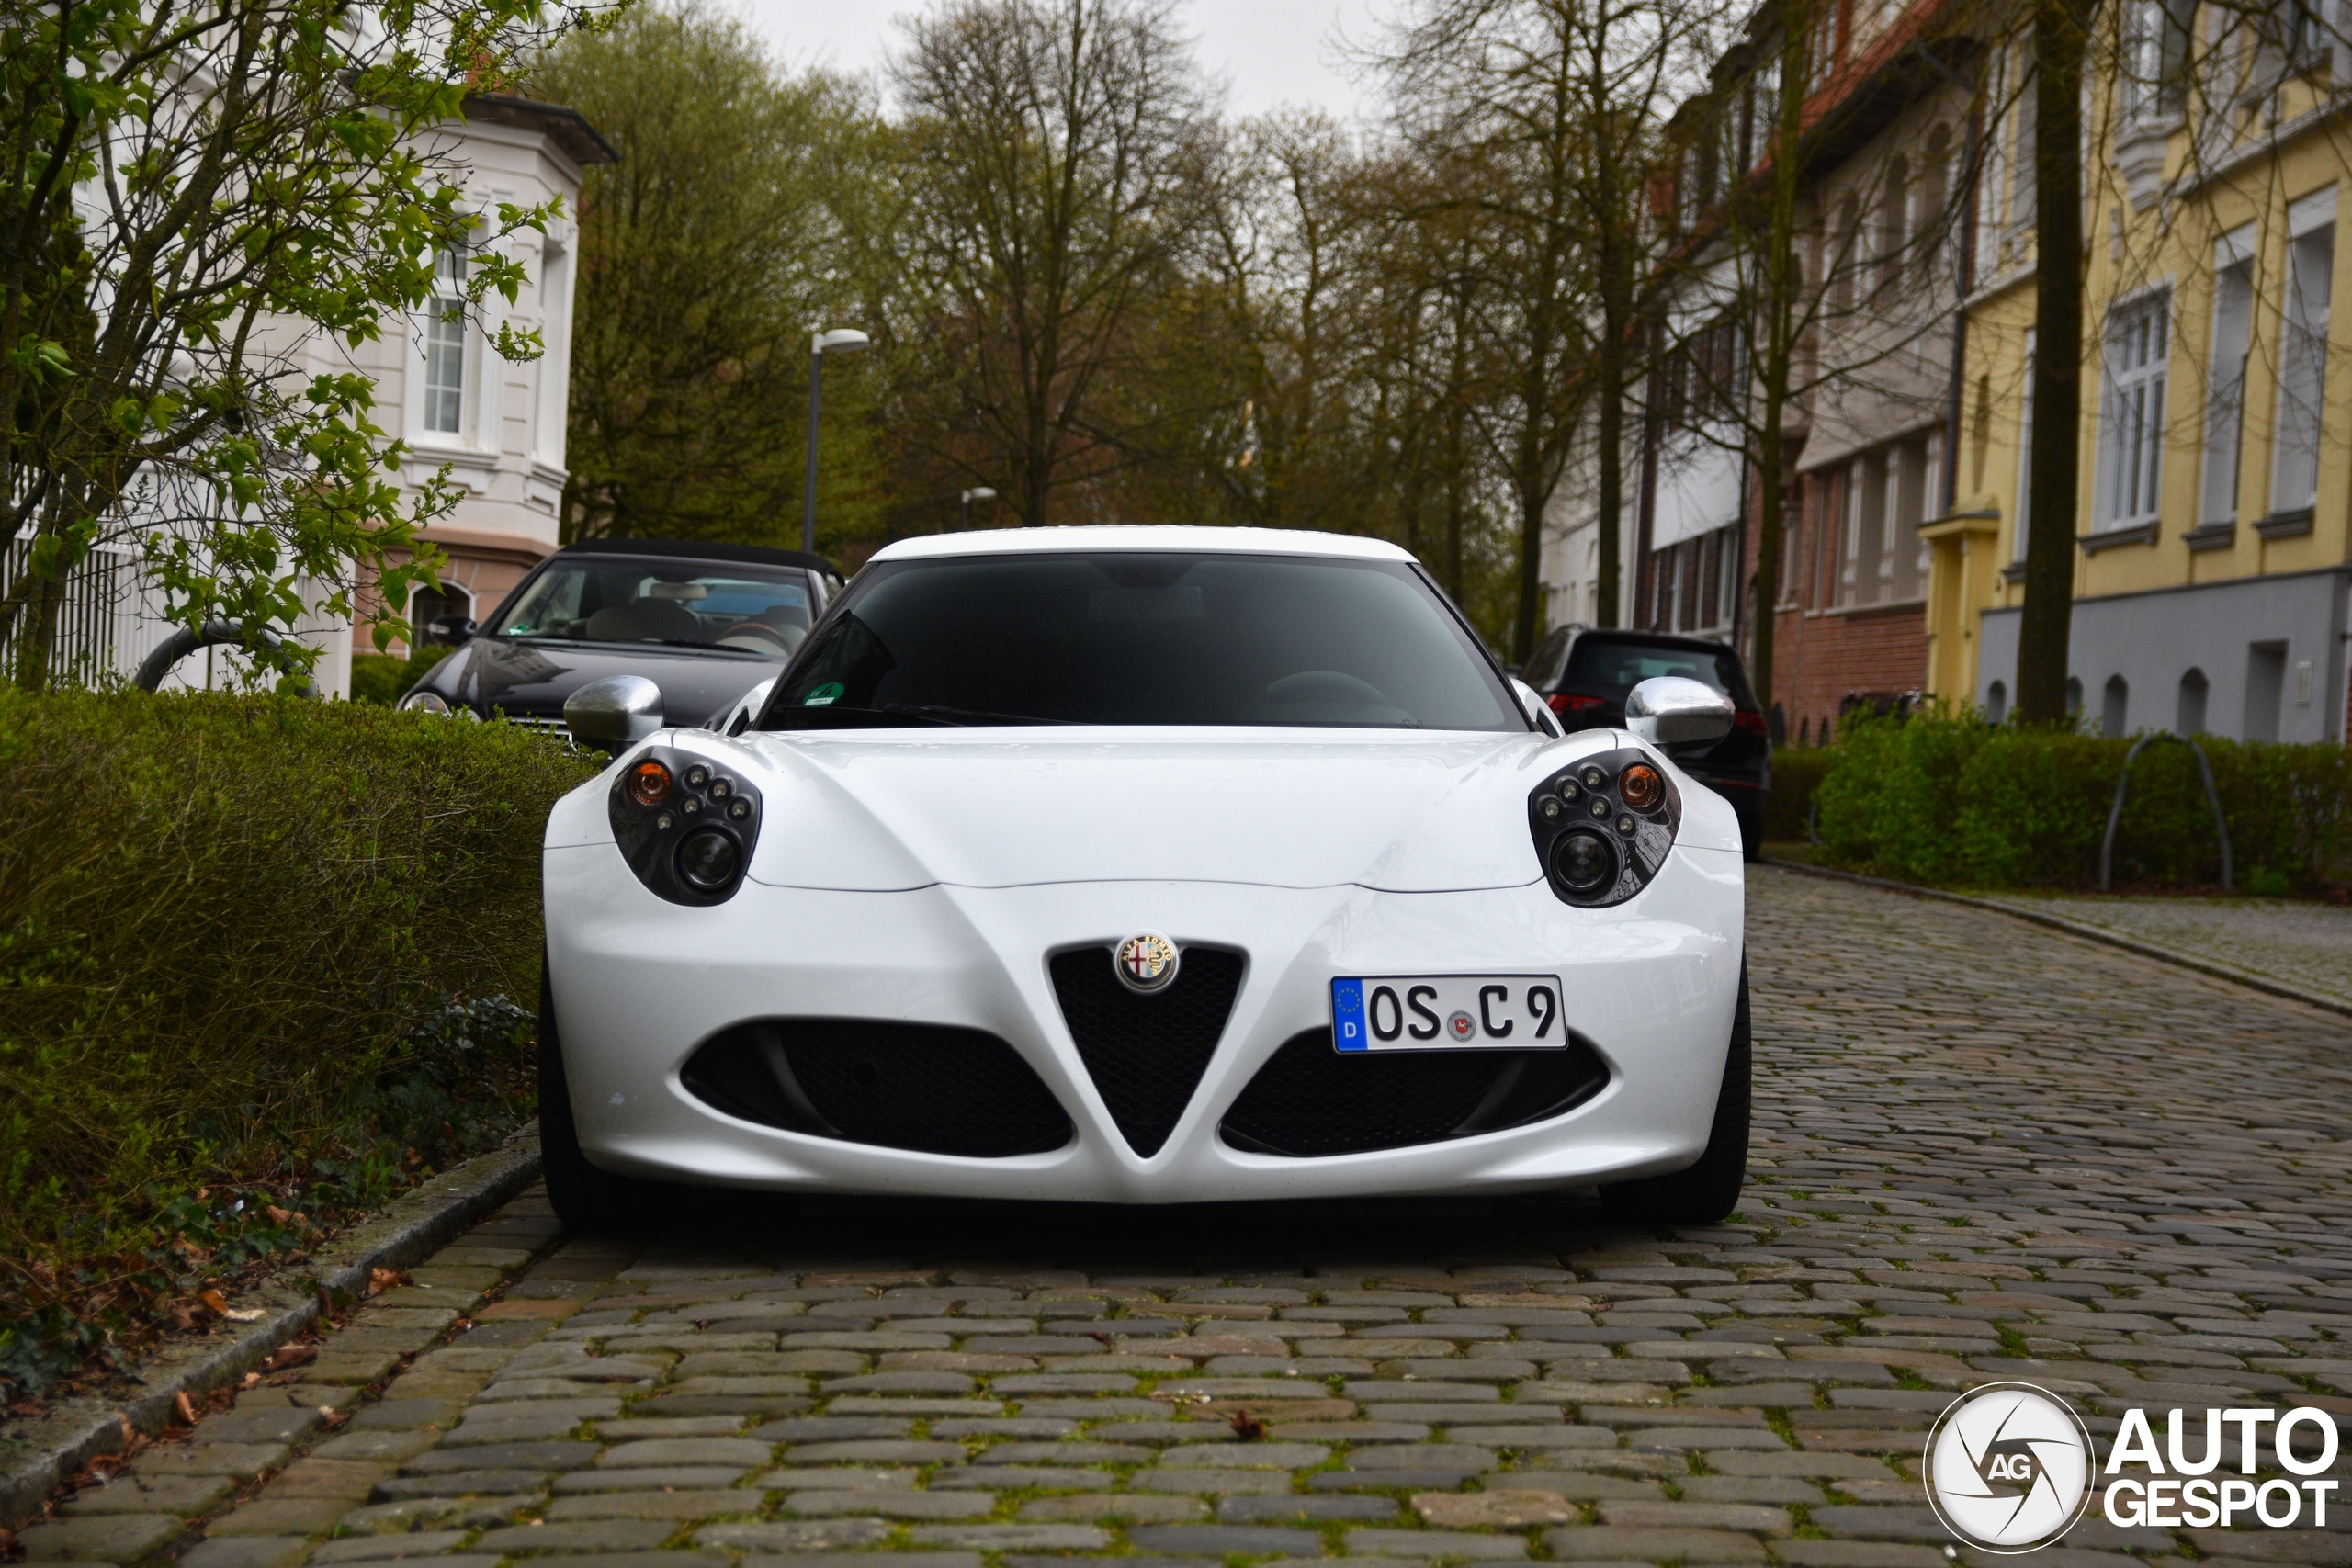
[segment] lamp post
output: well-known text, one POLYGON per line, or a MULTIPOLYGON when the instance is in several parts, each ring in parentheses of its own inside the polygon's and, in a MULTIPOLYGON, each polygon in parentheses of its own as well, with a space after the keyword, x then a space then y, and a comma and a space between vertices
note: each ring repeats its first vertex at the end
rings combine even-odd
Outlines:
POLYGON ((971 502, 975 500, 991 501, 997 497, 997 492, 991 488, 981 487, 964 490, 961 493, 961 509, 958 531, 968 531, 971 502))
POLYGON ((808 405, 808 438, 804 505, 803 550, 814 554, 815 541, 821 367, 825 355, 859 352, 870 346, 869 334, 851 328, 811 333, 811 375, 808 405))

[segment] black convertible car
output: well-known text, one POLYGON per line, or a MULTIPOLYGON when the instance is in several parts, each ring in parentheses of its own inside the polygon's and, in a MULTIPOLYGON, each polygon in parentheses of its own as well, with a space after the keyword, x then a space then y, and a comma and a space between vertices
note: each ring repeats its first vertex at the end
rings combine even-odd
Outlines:
POLYGON ((543 561, 506 599, 485 626, 455 616, 433 624, 434 637, 460 645, 401 699, 401 708, 506 719, 564 735, 563 703, 578 687, 610 675, 639 674, 659 685, 669 723, 701 724, 776 673, 842 585, 841 575, 819 556, 766 547, 672 540, 593 540, 564 547, 543 561))

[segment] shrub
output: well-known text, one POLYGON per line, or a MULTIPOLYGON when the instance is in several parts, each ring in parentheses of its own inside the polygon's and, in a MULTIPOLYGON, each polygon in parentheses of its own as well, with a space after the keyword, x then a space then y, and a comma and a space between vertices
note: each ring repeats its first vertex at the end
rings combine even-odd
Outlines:
POLYGON ((1831 749, 1785 746, 1773 751, 1771 785, 1767 803, 1764 835, 1767 841, 1792 842, 1808 840, 1812 835, 1812 814, 1816 791, 1836 756, 1831 749))
POLYGON ((351 697, 354 702, 389 706, 394 704, 424 675, 455 650, 448 648, 430 645, 418 648, 405 657, 356 653, 352 658, 351 697))
MULTIPOLYGON (((1905 880, 1985 886, 2095 887, 2107 817, 2132 739, 1991 726, 1968 710, 1943 709, 1899 717, 1865 716, 1849 722, 1815 795, 1828 859, 1905 880)), ((2266 886, 2312 886, 2343 877, 2352 867, 2352 758, 2342 746, 2266 744, 2200 736, 2232 839, 2237 880, 2244 886, 2267 870, 2266 886)), ((2113 873, 2118 885, 2199 886, 2219 881, 2219 843, 2194 755, 2186 746, 2157 742, 2136 761, 2115 848, 2113 873)))
POLYGON ((512 727, 264 696, 0 693, 0 784, 15 805, 0 852, 0 1252, 24 1265, 0 1280, 0 1376, 24 1381, 28 1343, 58 1344, 61 1314, 127 1330, 122 1314, 167 1296, 163 1273, 185 1285, 191 1246, 216 1272, 299 1243, 305 1227, 261 1215, 344 1213, 485 1145, 526 1113, 528 1021, 497 998, 535 998, 541 945, 538 847, 548 807, 594 769, 536 734, 512 727))

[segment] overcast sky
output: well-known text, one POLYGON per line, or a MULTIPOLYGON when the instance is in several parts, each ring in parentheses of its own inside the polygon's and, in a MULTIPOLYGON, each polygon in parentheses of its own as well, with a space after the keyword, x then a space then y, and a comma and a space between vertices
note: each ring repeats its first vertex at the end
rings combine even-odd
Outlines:
MULTIPOLYGON (((1190 0, 1183 12, 1205 69, 1227 83, 1229 109, 1237 115, 1257 114, 1284 104, 1316 105, 1345 119, 1363 107, 1333 47, 1338 33, 1361 42, 1371 34, 1372 0, 1190 0)), ((891 18, 922 7, 915 0, 734 0, 787 65, 824 64, 857 71, 872 71, 899 38, 891 18)))

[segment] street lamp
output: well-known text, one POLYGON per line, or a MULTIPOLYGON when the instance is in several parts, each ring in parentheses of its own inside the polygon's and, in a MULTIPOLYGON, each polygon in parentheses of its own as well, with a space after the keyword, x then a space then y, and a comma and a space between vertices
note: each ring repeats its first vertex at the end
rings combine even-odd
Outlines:
POLYGON ((860 352, 870 346, 869 334, 851 328, 811 333, 811 377, 808 407, 808 439, 804 505, 803 550, 814 554, 815 541, 821 367, 825 355, 860 352))
POLYGON ((991 501, 997 498, 997 492, 991 488, 981 487, 964 490, 961 493, 961 509, 958 531, 968 531, 970 504, 975 500, 991 501))

